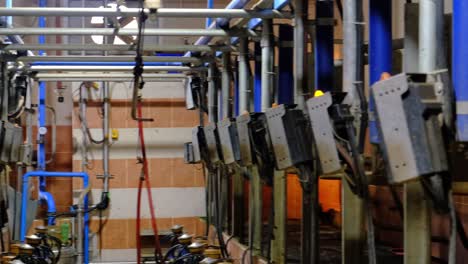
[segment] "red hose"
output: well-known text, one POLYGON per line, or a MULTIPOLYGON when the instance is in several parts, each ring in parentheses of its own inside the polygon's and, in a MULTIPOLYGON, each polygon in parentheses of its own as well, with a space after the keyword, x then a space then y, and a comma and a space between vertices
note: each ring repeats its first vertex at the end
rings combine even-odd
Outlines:
POLYGON ((137 220, 136 224, 137 234, 137 263, 139 264, 141 260, 141 243, 140 239, 141 219, 141 197, 143 185, 143 181, 145 181, 146 189, 149 202, 149 208, 151 216, 151 223, 154 235, 155 241, 155 254, 158 259, 161 259, 162 254, 161 249, 159 238, 156 218, 151 190, 151 186, 150 182, 146 152, 144 136, 143 124, 142 117, 142 103, 140 99, 138 102, 137 109, 138 119, 139 117, 138 126, 142 158, 141 162, 143 167, 143 177, 140 178, 138 190, 137 220))

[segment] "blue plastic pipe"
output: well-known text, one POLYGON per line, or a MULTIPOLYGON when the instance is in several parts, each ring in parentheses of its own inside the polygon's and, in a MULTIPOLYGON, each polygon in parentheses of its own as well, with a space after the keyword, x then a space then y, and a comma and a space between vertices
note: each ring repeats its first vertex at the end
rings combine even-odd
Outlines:
MULTIPOLYGON (((34 172, 29 172, 23 175, 22 192, 21 212, 20 227, 20 241, 24 244, 27 230, 26 220, 27 216, 27 207, 29 188, 29 178, 35 177, 46 178, 52 177, 73 178, 81 178, 83 181, 83 189, 87 189, 89 184, 89 177, 87 173, 81 172, 56 172, 36 171, 32 171, 34 172)), ((89 263, 89 254, 87 249, 89 248, 89 239, 88 235, 89 231, 89 213, 86 212, 88 208, 88 194, 84 198, 84 208, 85 212, 84 217, 84 236, 83 241, 84 253, 84 263, 89 263)))
POLYGON ((468 112, 464 109, 468 103, 468 50, 466 46, 468 42, 468 2, 465 0, 453 0, 453 33, 452 56, 452 75, 456 101, 457 105, 457 116, 456 120, 457 128, 457 137, 459 141, 466 142, 468 141, 468 112))
POLYGON ((261 47, 259 42, 255 42, 255 47, 254 51, 255 55, 255 60, 254 87, 254 112, 262 112, 262 82, 261 75, 262 71, 261 52, 262 52, 261 47))
MULTIPOLYGON (((372 85, 380 80, 382 73, 392 73, 392 7, 391 0, 370 0, 370 26, 369 55, 370 85, 372 85)), ((370 121, 369 119, 370 139, 371 143, 376 144, 380 142, 374 111, 374 101, 370 95, 369 108, 370 121)))
MULTIPOLYGON (((7 24, 7 28, 9 26, 13 26, 13 18, 12 16, 8 16, 6 19, 7 24)), ((6 0, 5 5, 6 8, 12 8, 13 6, 13 0, 6 0)))
POLYGON ((292 26, 284 24, 279 24, 279 38, 281 42, 279 46, 278 59, 279 60, 278 67, 279 74, 278 79, 278 91, 277 100, 278 104, 294 104, 293 91, 294 78, 293 69, 293 57, 294 50, 292 45, 288 45, 288 43, 292 43, 294 38, 294 30, 292 26))
MULTIPOLYGON (((213 9, 214 7, 214 0, 207 0, 207 8, 209 9, 213 9)), ((206 28, 210 28, 209 27, 212 23, 212 17, 211 19, 210 17, 206 19, 206 28)))
POLYGON ((332 91, 334 84, 334 79, 333 81, 334 71, 334 25, 330 23, 334 17, 334 1, 317 1, 316 6, 316 15, 318 22, 316 29, 315 56, 315 61, 316 65, 315 70, 315 87, 317 90, 328 91, 332 91))

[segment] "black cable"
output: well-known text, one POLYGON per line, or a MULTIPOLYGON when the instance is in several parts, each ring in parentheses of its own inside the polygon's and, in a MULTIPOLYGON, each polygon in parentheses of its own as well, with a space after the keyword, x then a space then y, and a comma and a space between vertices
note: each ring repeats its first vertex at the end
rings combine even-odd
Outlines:
POLYGON ((461 241, 464 248, 468 250, 468 239, 465 228, 464 227, 458 212, 456 212, 456 220, 457 230, 460 240, 461 241))

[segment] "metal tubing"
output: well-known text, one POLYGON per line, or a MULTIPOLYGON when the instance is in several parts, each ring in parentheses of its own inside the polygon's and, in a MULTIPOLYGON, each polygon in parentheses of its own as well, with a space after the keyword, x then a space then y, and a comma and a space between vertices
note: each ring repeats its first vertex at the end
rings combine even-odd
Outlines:
MULTIPOLYGON (((207 8, 209 9, 213 9, 214 7, 214 0, 207 0, 207 8)), ((206 19, 206 25, 207 29, 211 24, 212 22, 212 18, 210 17, 206 19)))
MULTIPOLYGON (((345 103, 351 106, 353 115, 359 117, 361 103, 357 89, 362 89, 363 82, 362 69, 363 68, 362 61, 358 56, 362 56, 362 42, 363 37, 362 8, 363 10, 362 0, 343 0, 343 32, 344 40, 343 59, 343 91, 347 93, 345 103)), ((341 185, 342 199, 343 208, 342 213, 342 263, 364 263, 363 253, 364 239, 365 239, 364 204, 363 200, 352 192, 348 183, 344 180, 341 185)), ((359 118, 356 118, 358 123, 360 123, 359 118)))
MULTIPOLYGON (((234 0, 230 2, 226 7, 227 10, 232 10, 236 9, 238 10, 243 8, 252 0, 234 0)), ((222 28, 227 26, 228 25, 230 20, 225 18, 218 18, 216 21, 217 25, 222 28)))
MULTIPOLYGON (((235 8, 239 9, 244 7, 246 3, 243 5, 238 5, 239 2, 245 0, 232 0, 228 5, 226 8, 227 10, 235 8)), ((195 42, 195 45, 205 45, 209 43, 212 39, 213 38, 209 36, 205 36, 200 38, 195 42)), ((212 23, 211 24, 208 28, 208 29, 212 29, 216 28, 218 23, 224 24, 224 21, 217 21, 212 23)))
POLYGON ((238 68, 239 74, 239 113, 242 114, 250 111, 250 94, 251 92, 249 76, 249 70, 248 47, 248 38, 241 38, 239 46, 239 70, 238 68))
MULTIPOLYGON (((155 16, 163 18, 218 18, 225 21, 221 19, 244 18, 260 18, 264 19, 283 18, 291 18, 290 14, 285 12, 281 12, 277 10, 248 10, 242 9, 246 3, 244 4, 228 6, 228 9, 189 8, 160 8, 155 11, 155 16)), ((113 18, 114 17, 137 17, 140 13, 140 9, 136 8, 127 8, 123 9, 111 8, 93 8, 49 7, 45 8, 25 7, 16 7, 14 8, 0 8, 0 16, 26 16, 30 17, 41 16, 53 16, 66 17, 70 16, 85 17, 91 17, 96 16, 113 18)), ((150 11, 145 8, 145 13, 149 15, 150 11)), ((248 2, 251 0, 241 0, 244 2, 248 2)))
MULTIPOLYGON (((119 29, 109 28, 0 28, 0 35, 10 36, 11 35, 87 35, 110 36, 138 36, 138 29, 123 28, 119 29)), ((153 28, 149 29, 145 29, 144 34, 146 36, 200 36, 223 37, 229 37, 237 35, 235 34, 230 34, 224 30, 216 29, 179 29, 157 28, 153 28)), ((256 34, 251 31, 247 31, 246 33, 252 36, 256 36, 256 34)))
POLYGON ((297 104, 299 109, 303 109, 305 102, 304 95, 307 83, 305 74, 307 70, 306 68, 307 62, 307 51, 306 46, 307 32, 305 29, 308 18, 307 14, 308 8, 308 0, 294 0, 295 15, 294 20, 295 27, 294 28, 294 61, 295 65, 294 69, 294 103, 297 104))
POLYGON ((208 114, 209 122, 212 123, 216 123, 218 120, 217 100, 216 73, 216 65, 213 63, 211 63, 208 68, 208 114))
POLYGON ((443 49, 443 32, 444 8, 443 1, 437 0, 420 0, 419 5, 419 57, 419 68, 420 72, 427 73, 439 69, 440 65, 440 60, 438 63, 438 55, 442 52, 438 49, 443 49))
POLYGON ((272 20, 263 20, 263 27, 261 45, 262 50, 261 53, 262 54, 261 59, 261 111, 264 112, 272 106, 272 91, 274 88, 274 48, 272 44, 273 36, 273 25, 272 20))
MULTIPOLYGON (((93 72, 89 73, 37 73, 34 77, 34 79, 41 81, 55 82, 58 81, 69 82, 92 81, 130 81, 134 78, 133 74, 128 73, 119 73, 117 74, 113 73, 109 73, 103 74, 101 73, 97 74, 93 72)), ((187 75, 183 74, 147 74, 143 74, 143 77, 147 83, 156 80, 164 80, 171 79, 171 81, 175 79, 179 79, 183 80, 187 78, 187 75)))
MULTIPOLYGON (((136 58, 129 56, 33 56, 35 57, 27 56, 22 57, 18 57, 16 61, 29 62, 53 62, 55 61, 60 63, 65 62, 123 62, 133 62, 136 58)), ((143 58, 145 62, 165 62, 186 63, 201 64, 207 60, 194 57, 180 57, 158 56, 144 56, 143 58)), ((181 64, 177 64, 176 66, 181 66, 181 64)))
MULTIPOLYGON (((369 13, 370 21, 370 26, 369 33, 370 37, 369 44, 369 53, 370 85, 371 85, 380 80, 382 73, 386 72, 391 73, 392 69, 392 0, 370 0, 370 15, 369 13)), ((369 118, 370 140, 372 143, 376 144, 380 142, 375 118, 374 109, 375 108, 373 99, 369 95, 369 118)))
POLYGON ((221 104, 221 115, 223 119, 229 117, 230 115, 229 108, 230 110, 230 104, 229 100, 230 96, 231 80, 230 74, 231 68, 231 54, 229 53, 223 53, 222 58, 222 75, 221 104))
MULTIPOLYGON (((57 172, 37 171, 28 172, 23 175, 22 192, 21 212, 20 227, 20 239, 21 243, 24 243, 27 230, 26 222, 27 210, 29 187, 29 178, 36 177, 42 177, 47 178, 51 177, 74 178, 81 178, 83 181, 83 188, 87 190, 89 183, 89 177, 87 173, 81 172, 57 172)), ((85 220, 84 230, 84 234, 88 234, 89 232, 89 213, 85 213, 84 222, 85 220)), ((84 240, 83 247, 86 249, 89 247, 89 239, 87 235, 85 235, 84 240)), ((84 263, 89 263, 89 252, 85 249, 84 256, 84 263)), ((84 201, 84 209, 86 210, 88 206, 88 195, 86 195, 84 201)))
POLYGON ((468 84, 468 66, 466 63, 468 60, 468 49, 465 47, 468 42, 468 2, 463 0, 453 0, 453 21, 452 62, 452 73, 453 83, 457 105, 457 139, 464 142, 468 141, 468 96, 468 90, 465 85, 468 84))
MULTIPOLYGON (((49 44, 45 45, 31 44, 11 44, 3 47, 3 49, 8 51, 15 50, 43 50, 52 51, 65 50, 72 51, 70 50, 89 51, 136 51, 136 45, 125 45, 103 44, 49 44)), ((214 46, 202 45, 146 45, 143 47, 143 51, 168 52, 184 52, 188 51, 197 52, 233 51, 234 49, 233 47, 225 46, 220 46, 212 45, 214 46)))
MULTIPOLYGON (((85 66, 68 65, 58 66, 36 66, 34 65, 29 67, 30 70, 39 72, 44 71, 48 71, 73 72, 73 71, 84 72, 129 72, 133 71, 134 66, 91 66, 93 65, 85 66)), ((145 66, 144 68, 145 72, 163 72, 167 71, 174 72, 190 72, 205 71, 208 69, 205 67, 198 67, 176 66, 145 66)))
POLYGON ((334 2, 329 0, 320 0, 316 2, 316 13, 317 21, 315 43, 315 49, 315 90, 329 91, 333 90, 334 83, 333 79, 334 71, 334 24, 333 20, 334 16, 334 2))
POLYGON ((103 193, 109 193, 109 180, 111 176, 109 168, 109 156, 110 144, 109 140, 110 128, 110 90, 108 82, 104 82, 103 87, 103 110, 104 114, 103 123, 103 136, 104 134, 103 150, 103 193))

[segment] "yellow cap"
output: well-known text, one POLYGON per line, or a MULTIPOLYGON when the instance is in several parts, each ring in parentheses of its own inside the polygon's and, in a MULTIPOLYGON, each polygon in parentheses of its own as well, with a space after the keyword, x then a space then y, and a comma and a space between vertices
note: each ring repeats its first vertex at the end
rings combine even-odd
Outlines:
POLYGON ((314 94, 314 97, 319 97, 324 95, 324 93, 320 90, 316 90, 314 94))

